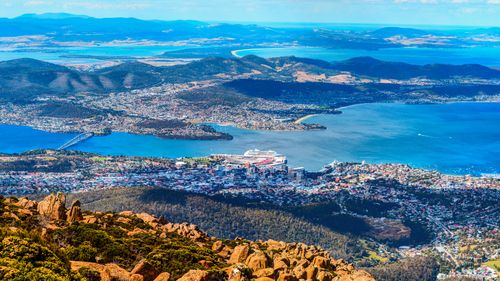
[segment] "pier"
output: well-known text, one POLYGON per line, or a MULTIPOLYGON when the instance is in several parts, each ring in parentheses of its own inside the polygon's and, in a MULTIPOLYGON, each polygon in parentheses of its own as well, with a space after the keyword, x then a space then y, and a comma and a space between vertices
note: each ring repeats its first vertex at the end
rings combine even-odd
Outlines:
POLYGON ((75 137, 58 148, 57 150, 64 150, 68 148, 86 140, 94 136, 94 133, 81 133, 75 137))

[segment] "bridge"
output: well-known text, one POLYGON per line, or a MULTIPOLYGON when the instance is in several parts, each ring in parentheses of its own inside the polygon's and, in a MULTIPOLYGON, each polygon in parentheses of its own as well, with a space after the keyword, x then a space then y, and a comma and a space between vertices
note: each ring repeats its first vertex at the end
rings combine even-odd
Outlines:
POLYGON ((94 134, 92 133, 81 133, 75 137, 58 148, 57 150, 64 150, 68 148, 86 140, 94 136, 94 134))

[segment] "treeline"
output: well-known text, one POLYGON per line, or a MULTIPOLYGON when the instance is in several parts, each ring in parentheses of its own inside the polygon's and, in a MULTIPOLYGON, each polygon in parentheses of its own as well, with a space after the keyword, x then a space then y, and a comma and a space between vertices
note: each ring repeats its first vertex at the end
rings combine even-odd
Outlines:
POLYGON ((326 227, 295 216, 287 212, 278 210, 238 206, 205 196, 152 188, 137 188, 133 189, 114 189, 73 194, 69 196, 70 200, 75 199, 81 200, 84 209, 99 211, 118 211, 131 210, 135 212, 146 212, 161 216, 172 222, 187 222, 195 224, 212 236, 230 239, 241 237, 252 240, 266 240, 270 239, 319 245, 330 251, 335 258, 342 258, 350 261, 359 260, 366 256, 366 251, 358 239, 337 233, 326 227))

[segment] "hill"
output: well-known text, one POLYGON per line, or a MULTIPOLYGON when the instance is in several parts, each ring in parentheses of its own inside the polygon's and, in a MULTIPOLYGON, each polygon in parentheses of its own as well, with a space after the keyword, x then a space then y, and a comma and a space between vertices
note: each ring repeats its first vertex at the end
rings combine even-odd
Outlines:
POLYGON ((497 94, 498 85, 462 84, 467 79, 500 79, 500 70, 494 69, 479 65, 445 65, 441 64, 423 65, 414 65, 403 63, 382 61, 368 57, 360 57, 334 63, 318 60, 293 57, 283 57, 267 59, 251 55, 240 58, 209 57, 186 64, 158 67, 139 62, 131 61, 91 72, 81 71, 58 65, 32 59, 20 59, 0 62, 0 99, 12 101, 30 101, 35 97, 43 95, 65 95, 86 92, 101 94, 134 89, 143 89, 167 83, 182 83, 205 80, 224 82, 228 92, 236 90, 247 96, 275 99, 285 102, 316 104, 321 103, 339 105, 367 102, 414 99, 418 95, 412 95, 410 91, 431 92, 430 96, 449 96, 451 91, 443 91, 435 87, 454 87, 460 89, 455 93, 464 92, 463 96, 474 96, 478 94, 492 95, 497 94), (380 79, 410 80, 423 78, 437 81, 436 86, 415 84, 405 88, 397 83, 381 83, 380 79), (353 79, 348 83, 342 83, 334 79, 353 79), (366 78, 371 82, 358 82, 366 78), (388 91, 395 96, 387 95, 388 91))
POLYGON ((123 211, 119 213, 82 212, 79 201, 74 201, 69 209, 65 207, 66 199, 64 194, 53 194, 38 202, 23 198, 0 198, 0 280, 133 280, 154 281, 169 280, 248 280, 252 278, 259 280, 352 280, 367 281, 374 280, 367 272, 358 270, 342 260, 335 260, 325 251, 316 246, 310 246, 300 243, 289 243, 271 240, 263 241, 252 241, 241 239, 229 240, 210 237, 195 225, 184 223, 180 224, 167 222, 164 218, 157 218, 146 213, 134 213, 130 211, 123 211))
POLYGON ((402 36, 411 38, 416 37, 421 37, 423 36, 433 34, 430 32, 418 29, 411 28, 391 27, 385 27, 370 32, 370 34, 378 38, 386 38, 396 36, 402 36))
POLYGON ((469 77, 487 79, 500 79, 500 71, 498 70, 475 64, 459 65, 431 64, 421 66, 398 62, 390 62, 382 61, 369 57, 359 57, 340 62, 333 63, 332 68, 341 71, 347 71, 355 74, 377 78, 398 79, 424 78, 433 79, 448 79, 456 77, 469 77))
POLYGON ((154 72, 155 68, 151 66, 134 62, 125 63, 114 67, 103 69, 96 73, 88 72, 82 72, 63 66, 32 59, 18 59, 0 62, 0 99, 19 100, 27 100, 40 95, 62 95, 81 92, 94 92, 101 93, 129 89, 149 87, 161 81, 159 75, 154 72))

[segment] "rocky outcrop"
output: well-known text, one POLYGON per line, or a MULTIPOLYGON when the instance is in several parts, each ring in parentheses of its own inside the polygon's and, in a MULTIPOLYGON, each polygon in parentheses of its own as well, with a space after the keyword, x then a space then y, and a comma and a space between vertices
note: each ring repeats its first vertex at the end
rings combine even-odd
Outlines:
MULTIPOLYGON (((215 280, 244 281, 257 280, 263 281, 276 280, 361 281, 374 281, 371 275, 364 271, 357 270, 350 264, 342 260, 333 259, 328 252, 319 247, 298 243, 288 243, 280 241, 250 241, 242 239, 222 240, 209 236, 200 230, 196 225, 184 223, 170 223, 145 213, 137 214, 127 211, 115 213, 86 212, 83 217, 80 202, 75 201, 69 209, 65 209, 65 196, 61 194, 51 194, 38 203, 25 199, 4 199, 0 196, 3 213, 0 213, 1 222, 15 220, 19 227, 6 226, 12 233, 21 232, 19 221, 28 219, 31 215, 46 218, 42 220, 32 220, 40 223, 39 234, 44 239, 51 240, 53 234, 61 235, 68 226, 72 231, 81 227, 99 233, 109 241, 114 241, 113 258, 103 261, 102 253, 106 253, 105 245, 99 252, 85 258, 97 262, 77 261, 69 262, 73 272, 85 267, 98 272, 102 281, 165 281, 169 280, 192 281, 210 281, 215 280), (114 260, 115 255, 129 261, 121 264, 119 259, 114 260), (132 254, 139 249, 147 250, 136 256, 132 254), (131 251, 118 250, 122 245, 131 251), (134 241, 129 246, 126 241, 134 241), (183 261, 175 261, 178 256, 183 261), (120 252, 127 254, 120 256, 120 252)), ((80 244, 66 246, 74 251, 80 244)), ((86 247, 80 248, 85 255, 86 247)), ((37 228, 30 220, 30 226, 37 228)), ((71 238, 65 242, 71 244, 71 238)))
POLYGON ((168 233, 176 233, 185 237, 189 238, 193 240, 204 240, 208 238, 207 234, 199 230, 198 226, 191 224, 184 223, 180 224, 171 223, 167 223, 167 224, 161 226, 162 230, 168 233))
POLYGON ((247 258, 245 263, 251 270, 256 271, 267 268, 268 266, 268 258, 266 254, 264 252, 260 251, 256 251, 253 253, 247 258))
POLYGON ((77 200, 73 202, 70 208, 67 212, 67 222, 71 224, 72 223, 83 220, 83 216, 81 210, 81 205, 80 201, 77 200))
POLYGON ((48 196, 43 200, 38 203, 37 208, 38 213, 43 217, 48 219, 57 221, 66 219, 66 207, 65 209, 66 198, 63 193, 59 193, 56 195, 52 194, 48 196))
POLYGON ((107 280, 112 281, 110 280, 123 281, 129 281, 131 275, 128 271, 121 267, 115 264, 109 263, 111 264, 100 264, 91 262, 75 261, 71 261, 71 270, 76 271, 83 267, 89 268, 96 271, 100 273, 101 281, 107 280))

